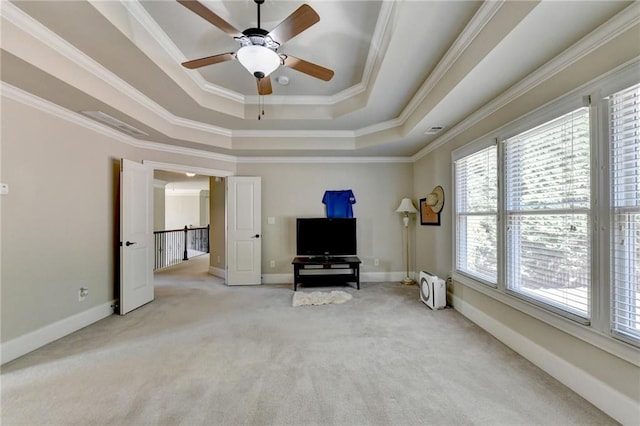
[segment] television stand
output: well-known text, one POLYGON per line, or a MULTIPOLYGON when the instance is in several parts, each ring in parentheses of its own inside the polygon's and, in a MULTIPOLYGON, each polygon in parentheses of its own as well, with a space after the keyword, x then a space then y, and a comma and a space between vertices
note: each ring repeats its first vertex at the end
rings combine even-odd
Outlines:
POLYGON ((303 284, 312 284, 321 285, 340 284, 345 285, 350 282, 355 283, 359 291, 360 287, 360 280, 359 269, 361 262, 357 256, 335 257, 315 256, 317 257, 295 257, 292 262, 294 269, 294 279, 293 288, 296 292, 298 283, 303 284))

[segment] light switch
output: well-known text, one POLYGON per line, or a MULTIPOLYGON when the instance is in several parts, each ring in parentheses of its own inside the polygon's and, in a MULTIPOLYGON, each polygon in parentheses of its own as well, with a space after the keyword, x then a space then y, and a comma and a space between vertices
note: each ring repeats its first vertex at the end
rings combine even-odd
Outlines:
POLYGON ((267 223, 271 225, 275 224, 275 217, 268 217, 267 223))
POLYGON ((9 193, 9 185, 7 184, 2 183, 1 185, 0 183, 0 195, 5 195, 9 193))

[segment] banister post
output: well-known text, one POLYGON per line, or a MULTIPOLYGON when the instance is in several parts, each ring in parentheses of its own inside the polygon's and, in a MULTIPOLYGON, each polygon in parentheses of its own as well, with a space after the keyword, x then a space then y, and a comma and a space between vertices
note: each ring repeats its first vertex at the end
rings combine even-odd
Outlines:
POLYGON ((187 225, 185 225, 184 230, 184 248, 183 261, 187 261, 188 259, 187 243, 188 229, 187 225))

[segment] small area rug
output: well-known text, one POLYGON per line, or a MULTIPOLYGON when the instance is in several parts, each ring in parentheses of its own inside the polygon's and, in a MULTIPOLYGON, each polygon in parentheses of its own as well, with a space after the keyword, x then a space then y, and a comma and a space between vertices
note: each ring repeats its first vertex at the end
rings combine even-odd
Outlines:
POLYGON ((339 304, 344 303, 352 299, 352 295, 343 291, 336 291, 326 292, 316 291, 308 293, 306 292, 296 291, 293 296, 292 307, 310 305, 339 304))

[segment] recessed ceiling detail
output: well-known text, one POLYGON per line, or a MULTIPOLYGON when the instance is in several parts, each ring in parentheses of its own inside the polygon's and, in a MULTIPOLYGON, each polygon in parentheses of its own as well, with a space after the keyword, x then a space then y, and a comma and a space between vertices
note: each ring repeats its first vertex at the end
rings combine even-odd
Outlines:
MULTIPOLYGON (((265 120, 255 120, 259 104, 255 81, 235 60, 188 71, 179 64, 195 58, 239 50, 237 41, 175 1, 4 1, 2 9, 2 81, 73 111, 103 111, 143 133, 134 136, 153 143, 237 156, 290 155, 357 156, 411 156, 460 128, 460 123, 516 86, 523 93, 618 35, 633 28, 640 13, 638 2, 604 1, 577 2, 376 1, 307 1, 322 19, 286 42, 286 53, 336 71, 333 78, 326 82, 282 66, 272 77, 277 84, 273 94, 264 98, 265 120), (564 22, 549 30, 548 22, 564 22), (68 16, 74 16, 75 25, 68 25, 68 16), (445 128, 436 135, 433 126, 445 128)), ((252 0, 202 0, 202 4, 235 28, 257 27, 256 6, 252 0)), ((300 1, 266 0, 261 7, 261 28, 274 29, 304 4, 300 1)))

